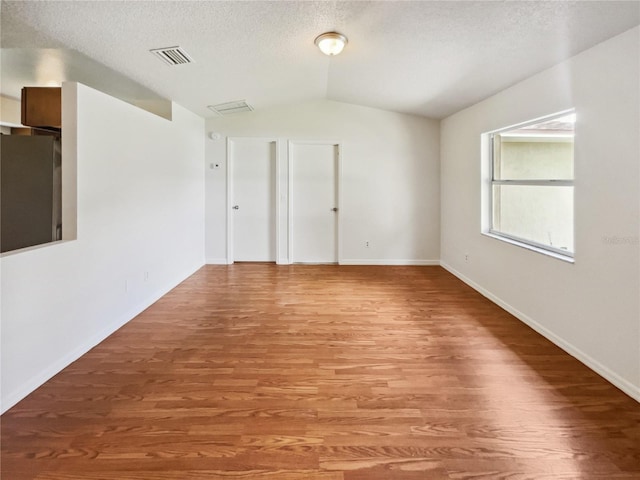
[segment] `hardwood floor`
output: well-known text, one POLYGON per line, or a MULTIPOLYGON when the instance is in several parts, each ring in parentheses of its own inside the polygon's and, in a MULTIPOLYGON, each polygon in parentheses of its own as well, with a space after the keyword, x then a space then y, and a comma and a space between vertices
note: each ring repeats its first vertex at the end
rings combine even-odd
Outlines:
POLYGON ((6 480, 147 480, 222 479, 303 480, 546 479, 640 479, 640 405, 578 362, 439 267, 357 267, 238 264, 231 266, 207 266, 2 416, 2 478, 6 480))

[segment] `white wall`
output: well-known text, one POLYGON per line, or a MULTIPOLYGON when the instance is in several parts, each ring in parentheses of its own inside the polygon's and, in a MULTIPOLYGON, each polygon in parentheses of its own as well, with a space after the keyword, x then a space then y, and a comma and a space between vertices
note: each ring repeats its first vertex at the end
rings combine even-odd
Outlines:
POLYGON ((173 121, 166 120, 82 85, 65 84, 62 89, 65 114, 63 128, 63 155, 77 154, 77 239, 4 256, 0 259, 1 275, 1 326, 2 410, 7 409, 53 375, 98 343, 204 264, 204 120, 181 107, 173 105, 173 121), (68 111, 77 102, 77 110, 68 111))
POLYGON ((640 400, 640 151, 639 28, 634 28, 442 121, 441 127, 442 261, 444 266, 544 334, 635 398, 640 400), (575 146, 575 264, 565 262, 481 235, 481 160, 480 135, 485 132, 574 107, 577 111, 575 146))
POLYGON ((0 96, 0 122, 4 125, 17 126, 15 127, 21 126, 21 101, 1 95, 0 96))
POLYGON ((384 264, 426 264, 439 262, 439 225, 440 203, 439 180, 439 122, 425 118, 331 101, 321 100, 292 106, 207 120, 207 132, 215 131, 223 135, 219 141, 207 140, 206 149, 207 164, 221 162, 221 168, 216 170, 206 169, 206 258, 209 263, 224 263, 226 255, 226 148, 224 137, 264 137, 280 139, 280 161, 281 196, 280 255, 286 262, 287 154, 287 140, 323 140, 338 141, 342 143, 341 263, 384 264), (370 241, 370 248, 365 248, 365 241, 370 241))

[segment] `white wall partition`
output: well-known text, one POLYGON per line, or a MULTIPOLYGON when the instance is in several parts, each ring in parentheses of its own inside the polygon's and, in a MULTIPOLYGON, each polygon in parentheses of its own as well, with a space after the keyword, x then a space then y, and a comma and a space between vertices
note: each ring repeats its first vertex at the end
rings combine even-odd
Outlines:
POLYGON ((45 381, 98 343, 204 264, 204 182, 204 120, 177 105, 173 105, 173 121, 166 120, 82 85, 66 83, 63 87, 63 143, 77 155, 77 240, 65 241, 4 256, 0 259, 1 275, 1 353, 2 409, 6 410, 45 381))
POLYGON ((550 69, 532 77, 478 104, 443 120, 441 137, 442 199, 442 262, 445 267, 565 349, 629 394, 640 400, 640 153, 640 30, 636 28, 596 46, 550 69), (573 108, 577 115, 575 144, 575 265, 481 235, 481 133, 573 108))
MULTIPOLYGON (((340 229, 342 241, 340 247, 341 262, 345 264, 435 264, 439 262, 440 241, 439 122, 420 117, 325 100, 320 100, 290 106, 206 120, 207 131, 233 137, 258 137, 279 138, 282 144, 288 140, 322 141, 328 139, 340 142, 342 155, 340 229)), ((226 263, 227 238, 226 229, 226 142, 222 139, 206 141, 207 166, 206 181, 206 255, 208 263, 226 263), (210 168, 220 163, 221 169, 210 168)), ((279 156, 281 191, 279 201, 279 233, 280 237, 279 260, 287 264, 287 203, 287 150, 282 148, 279 156)))

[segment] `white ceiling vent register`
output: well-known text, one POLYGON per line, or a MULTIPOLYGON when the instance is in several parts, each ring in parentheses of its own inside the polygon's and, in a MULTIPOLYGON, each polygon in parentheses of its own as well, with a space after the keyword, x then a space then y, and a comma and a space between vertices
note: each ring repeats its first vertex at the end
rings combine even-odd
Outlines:
POLYGON ((178 46, 168 47, 150 50, 150 52, 159 58, 165 63, 170 66, 174 66, 186 64, 193 63, 193 59, 187 54, 185 50, 178 46))
POLYGON ((244 100, 239 100, 237 101, 230 102, 214 105, 210 105, 207 107, 215 113, 224 116, 242 112, 249 112, 255 109, 244 100))

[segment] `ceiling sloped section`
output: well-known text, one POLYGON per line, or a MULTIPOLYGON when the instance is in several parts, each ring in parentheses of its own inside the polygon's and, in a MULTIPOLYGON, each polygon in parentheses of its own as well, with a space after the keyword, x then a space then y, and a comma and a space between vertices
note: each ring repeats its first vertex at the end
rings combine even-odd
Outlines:
POLYGON ((488 2, 387 2, 293 1, 253 2, 161 1, 24 2, 4 1, 2 5, 2 46, 17 48, 63 48, 77 51, 122 74, 164 98, 168 98, 203 116, 213 115, 206 106, 245 98, 257 109, 323 98, 436 118, 444 117, 640 23, 640 2, 608 1, 580 2, 488 2), (335 30, 350 38, 343 54, 329 58, 319 52, 313 42, 317 34, 335 30), (173 46, 185 48, 195 62, 170 68, 149 53, 151 49, 173 46))

